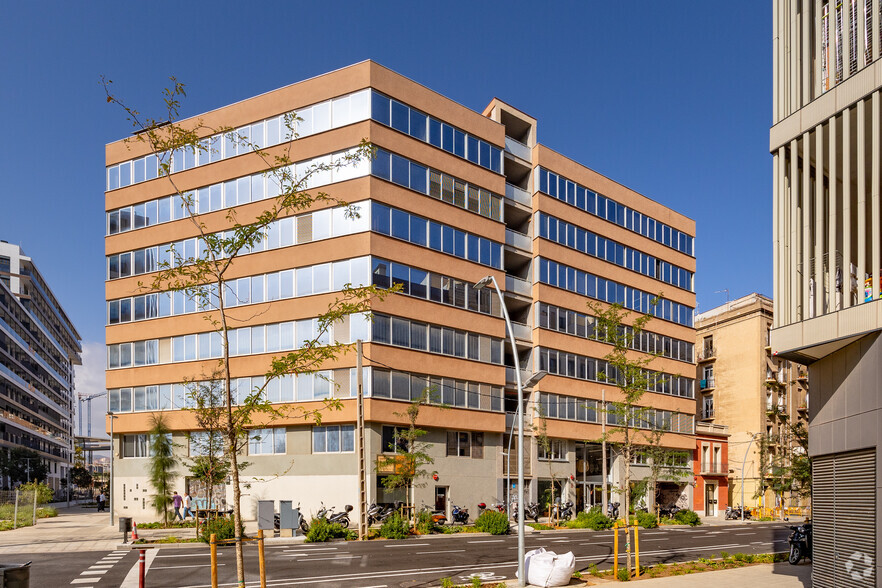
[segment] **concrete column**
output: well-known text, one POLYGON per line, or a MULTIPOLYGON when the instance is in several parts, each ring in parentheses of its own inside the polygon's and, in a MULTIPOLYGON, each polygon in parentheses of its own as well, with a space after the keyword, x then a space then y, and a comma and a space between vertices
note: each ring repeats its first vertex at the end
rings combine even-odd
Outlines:
POLYGON ((781 323, 780 316, 783 311, 781 288, 782 281, 779 272, 782 266, 781 261, 784 255, 783 238, 783 232, 780 227, 784 197, 784 175, 785 147, 780 147, 773 157, 774 194, 773 209, 773 298, 774 302, 773 323, 774 327, 778 327, 781 323))
POLYGON ((880 3, 882 0, 873 0, 872 7, 872 26, 871 30, 872 46, 872 56, 874 61, 880 59, 880 41, 882 41, 880 33, 880 3))
POLYGON ((880 288, 880 266, 882 262, 880 258, 880 215, 880 169, 882 154, 880 150, 880 91, 876 90, 872 96, 872 111, 871 122, 872 126, 871 137, 871 163, 872 167, 871 174, 872 178, 871 207, 872 213, 870 235, 872 250, 873 300, 879 300, 880 288))
POLYGON ((842 264, 843 282, 843 308, 848 308, 852 305, 851 292, 851 266, 852 262, 851 233, 851 151, 851 141, 850 128, 851 110, 847 106, 843 112, 843 123, 842 127, 843 139, 843 167, 842 172, 843 194, 842 218, 843 232, 843 260, 842 264))
POLYGON ((825 286, 823 273, 824 227, 825 218, 824 211, 825 198, 824 181, 824 128, 823 123, 815 126, 815 194, 814 207, 815 211, 814 236, 814 270, 812 274, 814 281, 814 316, 819 316, 824 313, 823 303, 825 286))
POLYGON ((800 188, 798 139, 792 139, 790 149, 790 210, 788 231, 789 245, 789 271, 786 277, 789 297, 789 305, 787 317, 787 324, 791 324, 797 321, 796 310, 799 304, 798 276, 797 271, 799 257, 798 250, 800 221, 799 216, 799 200, 800 188))
POLYGON ((823 10, 823 5, 822 0, 815 0, 814 5, 814 16, 813 20, 814 32, 814 55, 818 57, 813 60, 815 66, 814 71, 815 77, 814 86, 815 90, 813 95, 814 97, 822 95, 826 89, 823 87, 822 66, 825 56, 822 52, 822 34, 821 29, 823 10))
POLYGON ((866 246, 866 154, 865 144, 866 101, 862 100, 857 103, 857 167, 856 171, 857 177, 857 195, 856 199, 857 211, 856 235, 857 239, 857 264, 858 298, 859 303, 864 301, 864 285, 865 275, 867 271, 866 246))
POLYGON ((828 236, 827 255, 828 265, 827 288, 827 307, 824 312, 831 312, 838 310, 836 284, 838 223, 837 218, 837 183, 838 175, 836 167, 837 145, 837 119, 835 115, 829 119, 829 143, 828 184, 828 236))
POLYGON ((780 75, 783 50, 781 35, 781 20, 779 17, 782 1, 776 1, 771 4, 773 4, 773 73, 773 122, 777 122, 784 118, 783 111, 779 106, 780 99, 782 92, 783 81, 780 75))
POLYGON ((803 183, 801 193, 801 214, 800 223, 802 227, 801 249, 802 265, 802 270, 800 278, 801 296, 802 300, 800 320, 806 320, 809 316, 810 293, 809 288, 810 281, 811 233, 811 169, 810 165, 811 159, 810 149, 811 145, 811 132, 804 132, 803 137, 803 183))

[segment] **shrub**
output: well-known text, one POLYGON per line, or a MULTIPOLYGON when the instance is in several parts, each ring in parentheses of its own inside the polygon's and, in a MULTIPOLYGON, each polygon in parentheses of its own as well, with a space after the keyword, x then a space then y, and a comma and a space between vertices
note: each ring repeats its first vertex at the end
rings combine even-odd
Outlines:
POLYGON ((210 534, 215 534, 218 541, 232 539, 235 537, 235 528, 232 518, 222 517, 218 517, 209 520, 200 528, 200 537, 203 542, 210 543, 210 534))
POLYGON ((452 577, 445 577, 440 580, 441 584, 441 588, 453 588, 454 586, 453 582, 451 578, 452 577))
POLYGON ((614 521, 602 513, 600 508, 595 507, 586 512, 579 512, 576 519, 567 523, 567 527, 572 528, 586 528, 594 530, 606 530, 612 528, 614 521))
POLYGON ((627 568, 619 568, 617 576, 619 581, 624 581, 622 582, 630 581, 631 577, 630 570, 627 568))
POLYGON ((415 529, 420 534, 431 534, 436 531, 436 525, 430 512, 426 511, 422 511, 417 514, 415 529))
POLYGON ((408 536, 409 526, 407 522, 397 511, 387 518, 380 527, 380 536, 389 539, 404 539, 408 536))
POLYGON ((637 524, 641 527, 645 528, 650 529, 658 527, 658 520, 655 515, 656 514, 645 512, 638 512, 636 515, 637 524))
POLYGON ((685 524, 691 526, 696 526, 701 525, 701 520, 699 516, 694 511, 686 509, 678 511, 674 517, 675 521, 680 524, 685 524))
POLYGON ((25 484, 21 484, 18 488, 20 493, 30 493, 37 492, 37 504, 46 504, 52 501, 53 491, 47 484, 33 481, 25 484))
POLYGON ((475 521, 475 528, 481 532, 486 532, 495 535, 503 535, 509 533, 510 527, 506 513, 488 510, 483 512, 475 521))
POLYGON ((348 540, 354 539, 358 535, 353 531, 346 529, 337 523, 331 523, 324 519, 313 519, 306 537, 306 542, 325 542, 332 539, 341 538, 348 540))

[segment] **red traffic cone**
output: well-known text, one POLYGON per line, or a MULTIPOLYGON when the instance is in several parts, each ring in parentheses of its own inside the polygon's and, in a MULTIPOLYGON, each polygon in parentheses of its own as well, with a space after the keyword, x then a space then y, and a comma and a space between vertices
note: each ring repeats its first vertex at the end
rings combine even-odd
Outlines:
POLYGON ((132 541, 134 541, 138 540, 138 536, 137 525, 136 523, 133 523, 132 537, 132 541))

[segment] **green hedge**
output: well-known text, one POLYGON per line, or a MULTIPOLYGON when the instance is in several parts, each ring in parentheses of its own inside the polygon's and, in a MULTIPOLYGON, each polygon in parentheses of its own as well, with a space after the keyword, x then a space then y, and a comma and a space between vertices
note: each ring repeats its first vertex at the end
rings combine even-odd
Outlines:
POLYGON ((409 524, 398 512, 394 513, 385 520, 381 526, 379 532, 380 536, 389 539, 405 539, 409 533, 409 524))
POLYGON ((325 542, 333 539, 340 538, 350 539, 355 534, 352 530, 344 529, 340 524, 328 522, 326 519, 312 519, 309 529, 306 536, 306 542, 325 542))
POLYGON ((674 519, 677 523, 692 526, 697 526, 702 524, 700 517, 692 510, 685 509, 679 511, 675 514, 674 519))
POLYGON ((481 532, 486 532, 495 535, 501 535, 508 534, 510 530, 510 526, 507 514, 502 512, 486 510, 475 520, 475 528, 481 532))
POLYGON ((567 528, 586 528, 594 530, 606 530, 612 528, 614 521, 608 517, 604 515, 599 507, 595 507, 586 512, 579 512, 575 520, 567 522, 567 528))

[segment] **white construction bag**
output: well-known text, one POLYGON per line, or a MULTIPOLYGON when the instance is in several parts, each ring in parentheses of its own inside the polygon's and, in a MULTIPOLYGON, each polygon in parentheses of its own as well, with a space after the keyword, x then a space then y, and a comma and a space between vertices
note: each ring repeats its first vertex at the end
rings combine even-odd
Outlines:
POLYGON ((560 555, 542 548, 525 553, 525 572, 527 583, 531 585, 543 587, 555 587, 568 585, 575 570, 575 558, 572 552, 560 555))

